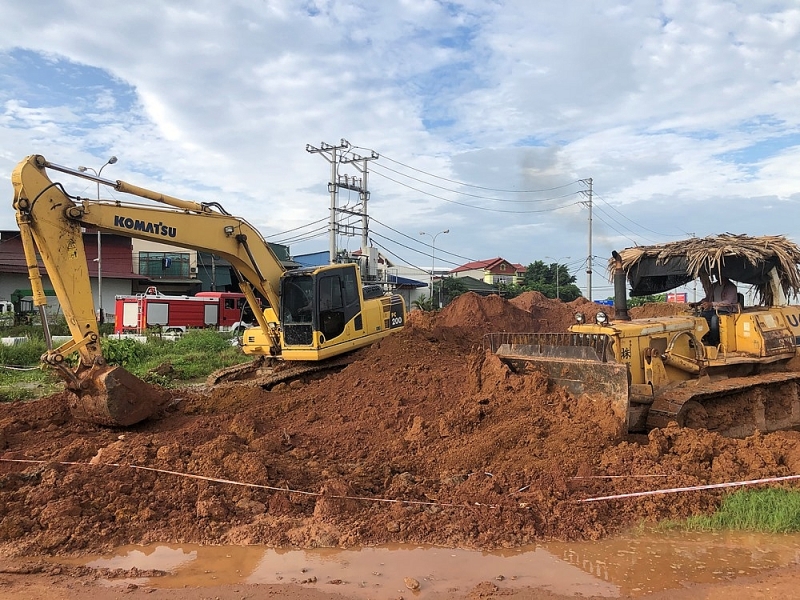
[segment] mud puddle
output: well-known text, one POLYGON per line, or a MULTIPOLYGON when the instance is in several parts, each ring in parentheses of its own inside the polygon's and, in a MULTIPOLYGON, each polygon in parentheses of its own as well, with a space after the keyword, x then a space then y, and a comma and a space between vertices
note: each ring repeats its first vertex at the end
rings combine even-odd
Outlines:
POLYGON ((162 570, 169 574, 161 577, 107 581, 107 585, 134 584, 157 588, 199 587, 226 584, 280 584, 293 583, 365 598, 374 597, 375 593, 408 593, 408 578, 419 582, 417 597, 467 591, 483 581, 490 581, 500 588, 536 587, 560 594, 612 597, 635 596, 682 587, 695 583, 713 583, 754 575, 764 570, 800 563, 800 535, 775 535, 744 533, 703 534, 693 533, 646 533, 626 536, 597 542, 565 543, 555 542, 519 551, 482 552, 429 547, 398 546, 351 549, 282 550, 259 547, 216 547, 189 545, 158 545, 120 548, 116 553, 73 562, 99 568, 162 570))

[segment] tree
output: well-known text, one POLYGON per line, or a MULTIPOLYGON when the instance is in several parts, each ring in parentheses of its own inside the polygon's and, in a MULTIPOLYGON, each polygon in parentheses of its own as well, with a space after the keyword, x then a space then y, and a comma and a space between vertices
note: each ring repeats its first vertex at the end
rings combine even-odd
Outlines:
POLYGON ((412 306, 417 309, 427 311, 433 310, 433 301, 431 297, 427 296, 421 296, 416 299, 412 301, 412 306))
POLYGON ((468 291, 466 283, 462 280, 456 277, 449 276, 440 280, 438 286, 434 283, 434 297, 437 297, 439 288, 441 289, 442 299, 442 304, 445 306, 458 296, 468 291))
POLYGON ((527 290, 523 287, 518 285, 511 284, 507 284, 500 283, 498 286, 498 290, 501 297, 508 299, 515 298, 527 290))
POLYGON ((666 302, 666 294, 658 294, 654 295, 638 296, 627 298, 627 304, 629 308, 638 307, 649 303, 653 303, 666 302))
POLYGON ((582 295, 579 288, 575 285, 576 277, 570 274, 566 265, 558 263, 546 264, 542 261, 536 261, 528 266, 523 277, 522 287, 526 290, 539 292, 550 298, 559 298, 566 302, 574 300, 582 295))

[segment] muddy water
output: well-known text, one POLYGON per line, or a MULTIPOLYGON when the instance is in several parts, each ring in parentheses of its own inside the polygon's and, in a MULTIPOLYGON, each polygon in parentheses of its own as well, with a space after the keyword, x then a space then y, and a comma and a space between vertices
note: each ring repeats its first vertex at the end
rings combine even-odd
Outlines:
POLYGON ((647 533, 594 542, 570 543, 549 543, 522 551, 481 552, 427 547, 381 547, 352 550, 279 550, 260 547, 213 547, 166 545, 121 548, 114 554, 80 561, 93 567, 155 569, 169 572, 165 577, 108 582, 112 585, 130 582, 157 588, 197 587, 234 583, 294 583, 363 598, 373 597, 377 591, 390 594, 408 592, 404 578, 414 578, 420 585, 417 597, 457 591, 466 592, 482 581, 490 581, 501 588, 537 587, 561 594, 613 597, 632 596, 672 589, 694 583, 711 583, 753 575, 767 569, 800 563, 800 535, 785 536, 747 533, 704 534, 688 533, 647 533))

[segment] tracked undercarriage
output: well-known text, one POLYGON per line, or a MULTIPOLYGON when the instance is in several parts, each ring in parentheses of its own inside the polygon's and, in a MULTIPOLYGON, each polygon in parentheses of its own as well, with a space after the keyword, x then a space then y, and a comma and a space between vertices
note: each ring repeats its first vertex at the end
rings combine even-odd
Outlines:
POLYGON ((667 426, 671 420, 684 427, 701 428, 718 432, 729 437, 745 437, 758 431, 766 432, 790 429, 800 426, 800 397, 797 392, 800 381, 800 372, 777 372, 743 377, 734 377, 685 383, 660 394, 650 406, 646 419, 646 430, 667 426))
POLYGON ((588 394, 597 402, 606 403, 620 419, 622 429, 634 433, 665 427, 673 421, 682 427, 707 429, 729 437, 745 437, 758 431, 767 432, 800 427, 800 372, 786 370, 786 361, 758 362, 728 357, 727 373, 724 359, 718 357, 713 361, 695 360, 696 370, 686 363, 683 367, 693 372, 691 377, 670 364, 688 360, 686 352, 672 346, 662 353, 653 352, 649 347, 642 353, 648 368, 632 374, 632 365, 616 360, 615 347, 621 344, 606 334, 504 334, 488 334, 483 341, 485 349, 495 353, 515 372, 524 373, 533 370, 545 373, 552 383, 565 388, 576 396, 588 394), (636 382, 638 374, 646 378, 645 382, 636 382))
POLYGON ((208 387, 230 384, 258 387, 269 390, 282 383, 287 383, 309 377, 343 368, 357 359, 357 353, 352 353, 321 362, 303 361, 288 362, 271 357, 261 356, 256 358, 252 361, 218 370, 209 376, 205 382, 208 387))

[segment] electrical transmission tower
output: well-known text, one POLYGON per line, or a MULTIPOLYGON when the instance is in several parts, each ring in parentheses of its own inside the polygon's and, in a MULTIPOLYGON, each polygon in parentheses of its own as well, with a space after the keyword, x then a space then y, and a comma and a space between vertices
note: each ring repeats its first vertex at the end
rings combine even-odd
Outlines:
POLYGON ((318 148, 309 144, 305 147, 307 152, 321 154, 331 165, 330 179, 328 185, 330 196, 329 243, 329 259, 332 264, 338 259, 337 234, 355 235, 355 230, 350 231, 347 227, 340 226, 339 221, 340 214, 360 216, 362 221, 361 236, 361 248, 362 256, 368 258, 368 262, 370 274, 375 273, 377 257, 373 259, 369 252, 367 203, 369 199, 369 192, 367 188, 368 174, 368 161, 378 159, 380 155, 373 151, 370 156, 361 156, 351 152, 347 155, 351 145, 347 140, 341 139, 339 145, 333 145, 322 142, 318 148), (345 189, 358 192, 360 201, 359 210, 341 209, 338 204, 338 193, 340 189, 345 189), (339 175, 339 164, 352 164, 359 172, 361 177, 339 175))

